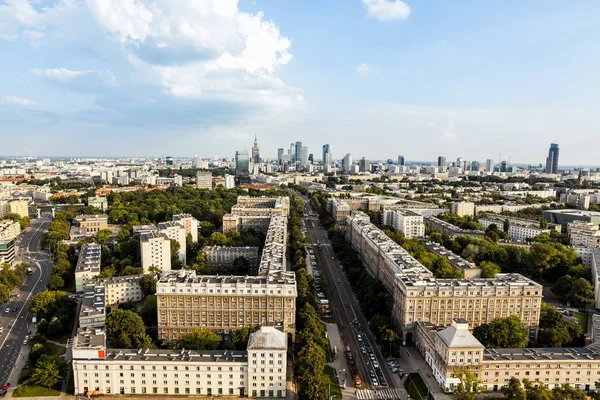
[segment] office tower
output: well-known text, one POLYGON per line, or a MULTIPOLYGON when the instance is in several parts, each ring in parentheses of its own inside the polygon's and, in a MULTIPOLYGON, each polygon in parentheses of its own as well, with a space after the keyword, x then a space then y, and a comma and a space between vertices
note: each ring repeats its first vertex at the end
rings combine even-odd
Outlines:
POLYGON ((405 160, 404 156, 400 155, 398 157, 398 165, 403 166, 405 165, 405 160))
POLYGON ((327 165, 331 164, 330 156, 331 154, 331 149, 329 144, 325 144, 324 146, 323 144, 323 148, 322 155, 323 153, 322 159, 323 165, 327 165), (328 153, 329 155, 329 161, 328 158, 328 153))
POLYGON ((556 174, 558 170, 559 152, 559 145, 555 143, 551 143, 549 150, 548 156, 546 160, 546 173, 552 174, 556 174))
POLYGON ((302 166, 307 166, 308 164, 308 147, 306 146, 302 146, 302 149, 301 156, 298 161, 299 161, 302 166))
POLYGON ((363 156, 359 163, 359 171, 362 172, 370 172, 370 166, 369 161, 364 158, 363 156))
POLYGON ((212 174, 211 172, 197 171, 196 176, 196 188, 199 189, 212 189, 212 174))
POLYGON ((194 155, 193 163, 193 167, 196 168, 200 168, 201 166, 201 159, 198 155, 194 155))
POLYGON ((290 156, 290 163, 295 163, 296 159, 296 152, 294 143, 291 143, 290 146, 289 154, 290 156))
POLYGON ((314 157, 312 153, 310 153, 308 157, 308 160, 311 164, 314 163, 314 157))
POLYGON ((278 160, 281 164, 282 158, 282 157, 284 154, 284 149, 282 148, 278 148, 278 160))
POLYGON ((174 162, 173 161, 173 157, 169 156, 168 155, 165 159, 165 164, 168 166, 173 166, 174 162))
POLYGON ((302 153, 303 149, 302 142, 298 141, 297 141, 294 146, 294 151, 295 155, 294 160, 295 163, 301 163, 303 154, 302 153))
POLYGON ((480 167, 480 162, 478 161, 472 161, 470 170, 473 171, 479 171, 480 167))
POLYGON ((352 157, 350 153, 349 153, 343 158, 342 163, 342 168, 344 172, 349 172, 351 168, 352 164, 352 157))
POLYGON ((486 171, 489 172, 493 172, 494 170, 494 164, 492 159, 487 159, 486 162, 486 171))
POLYGON ((505 160, 500 163, 500 172, 508 172, 509 169, 509 165, 508 161, 505 160))
POLYGON ((252 161, 255 163, 259 163, 260 159, 259 154, 259 149, 257 141, 257 137, 255 134, 255 138, 252 150, 252 161))
POLYGON ((438 167, 445 167, 446 165, 446 157, 442 156, 439 156, 438 159, 437 163, 438 167))
POLYGON ((236 170, 235 172, 236 178, 245 178, 249 176, 249 156, 247 151, 236 151, 235 160, 236 166, 236 170))

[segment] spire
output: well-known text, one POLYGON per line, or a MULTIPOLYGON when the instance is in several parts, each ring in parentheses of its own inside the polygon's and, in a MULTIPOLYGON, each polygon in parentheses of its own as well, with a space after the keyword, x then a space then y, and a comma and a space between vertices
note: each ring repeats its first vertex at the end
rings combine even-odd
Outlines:
POLYGON ((255 139, 254 142, 256 146, 257 143, 257 135, 255 132, 255 139))

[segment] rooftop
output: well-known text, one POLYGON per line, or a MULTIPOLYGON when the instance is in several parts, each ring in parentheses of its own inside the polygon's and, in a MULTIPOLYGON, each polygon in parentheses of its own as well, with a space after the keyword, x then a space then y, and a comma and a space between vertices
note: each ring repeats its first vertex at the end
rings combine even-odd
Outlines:
POLYGON ((269 349, 280 350, 287 350, 287 335, 274 327, 270 326, 264 326, 256 332, 250 334, 248 345, 249 350, 269 349))
POLYGON ((106 361, 116 360, 115 361, 121 360, 148 362, 172 361, 179 362, 213 362, 217 361, 224 362, 247 362, 247 351, 217 350, 185 350, 151 349, 107 349, 106 361))

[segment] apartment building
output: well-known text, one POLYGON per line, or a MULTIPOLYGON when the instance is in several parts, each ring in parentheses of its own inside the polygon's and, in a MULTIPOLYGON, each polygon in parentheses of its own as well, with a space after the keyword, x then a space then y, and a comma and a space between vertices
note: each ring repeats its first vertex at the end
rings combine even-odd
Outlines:
POLYGON ((406 209, 404 210, 384 210, 382 215, 383 221, 383 225, 390 226, 394 229, 403 233, 406 238, 423 237, 425 236, 425 226, 423 222, 423 215, 420 214, 411 210, 406 209))
POLYGON ((243 257, 249 262, 252 267, 258 265, 258 247, 254 247, 250 246, 242 247, 214 246, 208 246, 203 249, 206 255, 206 265, 209 267, 232 266, 236 258, 243 257))
POLYGON ((88 282, 88 285, 101 286, 104 290, 104 305, 107 307, 115 307, 123 303, 130 302, 140 302, 144 300, 140 282, 143 275, 133 275, 131 276, 123 276, 107 278, 97 278, 88 282))
POLYGON ((0 220, 0 239, 8 239, 13 240, 17 238, 21 231, 20 223, 9 219, 5 220, 0 220))
POLYGON ((285 333, 295 336, 295 300, 297 296, 295 276, 293 272, 275 272, 268 275, 252 276, 197 276, 193 270, 163 272, 157 285, 158 307, 158 338, 168 343, 175 340, 180 336, 200 327, 212 330, 220 334, 227 334, 233 330, 248 326, 255 326, 271 323, 281 327, 285 333))
POLYGON ((197 171, 196 176, 196 188, 199 189, 207 189, 211 190, 213 188, 212 185, 212 172, 197 171))
POLYGON ((88 200, 88 206, 94 207, 99 209, 103 211, 107 211, 108 209, 108 202, 106 197, 89 197, 88 200))
POLYGON ((188 233, 192 238, 192 242, 194 243, 198 242, 198 220, 190 214, 176 214, 178 215, 173 215, 172 220, 177 223, 183 225, 187 237, 188 233))
POLYGON ((29 202, 26 200, 14 200, 8 202, 8 213, 12 213, 17 214, 24 218, 25 217, 29 217, 29 202))
POLYGON ((81 215, 73 219, 71 228, 70 229, 70 239, 74 241, 81 240, 86 238, 93 237, 101 230, 108 229, 108 219, 107 215, 81 215))
POLYGON ((567 224, 567 231, 570 241, 571 246, 577 247, 600 248, 600 230, 598 225, 591 223, 580 221, 576 221, 567 224))
POLYGON ((441 387, 449 394, 460 384, 460 380, 452 376, 455 369, 466 368, 472 371, 481 382, 480 386, 485 391, 499 391, 508 384, 511 377, 530 380, 534 385, 544 384, 550 389, 566 384, 578 389, 587 391, 595 389, 595 384, 600 376, 600 353, 595 345, 582 348, 550 348, 486 349, 469 331, 469 323, 463 319, 455 319, 450 327, 443 328, 437 327, 427 322, 418 322, 416 332, 416 347, 421 353, 430 367, 433 376, 441 387))
POLYGON ((269 226, 267 232, 258 270, 259 275, 266 275, 286 271, 286 255, 288 239, 287 234, 287 216, 278 215, 271 217, 269 226))
POLYGON ((337 198, 332 198, 329 203, 330 205, 331 213, 335 221, 339 224, 345 224, 346 220, 350 215, 351 211, 351 207, 348 203, 337 198))
POLYGON ((169 237, 166 234, 153 231, 140 234, 141 263, 144 273, 148 272, 150 267, 155 267, 159 268, 163 271, 171 271, 171 246, 169 237))
POLYGON ((13 265, 15 260, 15 247, 13 239, 8 239, 0 239, 0 264, 6 264, 13 265))
POLYGON ((429 251, 437 255, 446 259, 450 264, 459 269, 463 272, 463 278, 477 278, 481 276, 481 269, 477 267, 474 263, 470 262, 449 250, 440 244, 433 242, 428 241, 424 243, 424 247, 429 251))
POLYGON ((462 229, 452 224, 446 222, 434 216, 430 215, 424 215, 423 218, 425 226, 427 229, 439 232, 443 235, 450 237, 455 237, 464 235, 473 237, 474 238, 482 238, 486 235, 484 231, 474 230, 468 230, 462 229))
POLYGON ((75 270, 75 280, 76 292, 83 292, 87 282, 99 274, 101 270, 101 248, 100 244, 94 243, 86 243, 81 246, 75 270))
POLYGON ((452 202, 450 208, 450 212, 459 216, 474 216, 475 212, 475 204, 471 202, 452 202))
POLYGON ((176 240, 179 244, 178 258, 184 266, 186 263, 186 232, 184 226, 175 222, 171 221, 158 223, 158 232, 166 235, 170 240, 176 240))
POLYGON ((114 349, 106 347, 106 338, 103 331, 90 329, 80 330, 73 344, 73 371, 76 394, 83 395, 118 394, 125 395, 188 395, 282 398, 286 396, 287 335, 271 326, 263 326, 258 331, 251 334, 246 351, 216 350, 180 350, 114 349))
POLYGON ((105 286, 102 284, 96 284, 95 280, 89 280, 86 284, 84 288, 78 319, 79 323, 79 329, 87 330, 89 328, 104 328, 106 320, 105 286))
POLYGON ((591 248, 590 259, 590 266, 592 274, 592 279, 594 283, 594 288, 595 296, 594 294, 595 306, 596 308, 600 308, 600 249, 596 248, 591 248))
POLYGON ((451 324, 453 318, 463 318, 469 321, 471 327, 489 322, 498 317, 505 317, 509 315, 518 315, 522 322, 527 326, 532 337, 536 337, 542 297, 542 286, 519 274, 499 274, 493 279, 474 278, 452 279, 436 279, 431 272, 371 223, 368 216, 361 212, 355 212, 348 218, 346 233, 348 240, 359 252, 362 260, 370 273, 379 279, 393 296, 394 301, 392 316, 397 328, 405 333, 404 338, 408 343, 412 341, 416 321, 428 321, 436 325, 446 326, 451 324))
POLYGON ((538 221, 490 214, 479 218, 478 221, 486 230, 490 225, 495 224, 501 231, 505 220, 509 220, 509 226, 508 235, 510 240, 521 242, 534 238, 540 234, 545 233, 550 234, 551 229, 546 228, 542 228, 538 221))

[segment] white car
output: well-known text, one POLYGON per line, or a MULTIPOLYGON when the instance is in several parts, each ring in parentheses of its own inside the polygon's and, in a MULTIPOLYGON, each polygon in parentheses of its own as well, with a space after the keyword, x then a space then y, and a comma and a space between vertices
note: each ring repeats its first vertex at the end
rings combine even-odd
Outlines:
POLYGON ((10 308, 9 307, 5 309, 5 313, 9 313, 10 312, 10 308))

